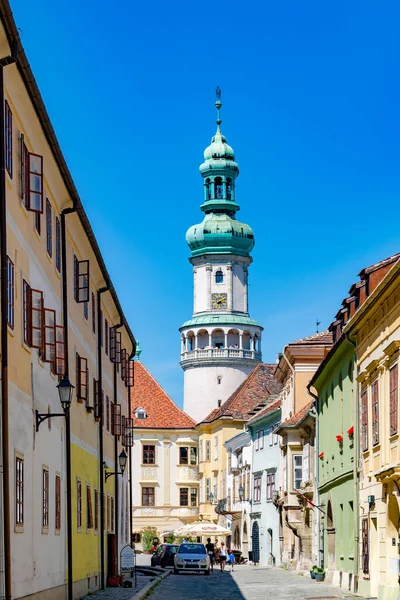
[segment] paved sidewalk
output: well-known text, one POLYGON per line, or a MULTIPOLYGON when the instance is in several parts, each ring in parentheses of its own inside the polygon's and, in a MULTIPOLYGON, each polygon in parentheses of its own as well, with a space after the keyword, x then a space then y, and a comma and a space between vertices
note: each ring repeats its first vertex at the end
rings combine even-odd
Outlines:
POLYGON ((131 600, 135 594, 147 585, 155 577, 145 576, 137 574, 137 587, 135 588, 133 579, 128 578, 126 579, 133 582, 133 588, 108 588, 87 595, 82 597, 81 600, 101 600, 105 599, 122 600, 131 600))

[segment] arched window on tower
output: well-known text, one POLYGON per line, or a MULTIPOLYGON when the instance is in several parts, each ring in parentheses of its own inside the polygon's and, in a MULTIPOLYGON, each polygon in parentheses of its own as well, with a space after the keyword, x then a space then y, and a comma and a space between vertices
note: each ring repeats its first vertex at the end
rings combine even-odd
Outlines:
POLYGON ((217 270, 215 274, 215 282, 218 284, 222 284, 224 281, 224 276, 222 270, 217 270))
POLYGON ((226 184, 227 196, 227 200, 232 200, 232 180, 229 178, 227 178, 226 184))
POLYGON ((218 199, 223 199, 223 186, 221 177, 216 177, 214 181, 215 185, 215 198, 218 199))
POLYGON ((211 185, 209 177, 207 180, 206 178, 206 194, 207 200, 211 200, 211 185))

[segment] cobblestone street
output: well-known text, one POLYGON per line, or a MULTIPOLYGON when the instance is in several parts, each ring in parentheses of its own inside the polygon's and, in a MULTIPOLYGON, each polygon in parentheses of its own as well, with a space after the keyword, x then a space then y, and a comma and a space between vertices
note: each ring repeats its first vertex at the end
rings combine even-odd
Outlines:
POLYGON ((232 600, 322 600, 335 598, 340 599, 353 599, 357 597, 346 591, 326 583, 313 581, 308 577, 299 576, 294 573, 275 568, 258 568, 250 566, 238 566, 233 573, 228 572, 222 573, 217 570, 208 577, 202 574, 189 574, 171 575, 158 585, 150 595, 150 600, 164 600, 168 598, 191 600, 205 600, 215 598, 220 598, 232 600))

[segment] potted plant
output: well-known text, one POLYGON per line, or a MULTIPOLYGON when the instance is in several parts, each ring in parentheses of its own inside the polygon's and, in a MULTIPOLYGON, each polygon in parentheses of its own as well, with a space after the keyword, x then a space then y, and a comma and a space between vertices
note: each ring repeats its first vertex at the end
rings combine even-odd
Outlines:
POLYGON ((318 567, 317 565, 313 565, 312 570, 311 568, 310 573, 311 579, 315 579, 316 577, 316 573, 318 569, 318 567))
POLYGON ((321 567, 318 567, 316 571, 315 576, 316 581, 324 581, 325 577, 325 569, 321 567))

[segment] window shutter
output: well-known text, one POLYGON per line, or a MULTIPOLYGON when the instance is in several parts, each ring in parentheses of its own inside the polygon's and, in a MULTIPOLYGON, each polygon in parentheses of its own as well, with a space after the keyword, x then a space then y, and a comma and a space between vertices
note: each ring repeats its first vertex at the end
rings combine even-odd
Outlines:
POLYGON ((117 331, 116 332, 116 346, 115 361, 118 365, 121 361, 121 332, 117 331))
POLYGON ((121 429, 122 445, 125 446, 125 417, 126 416, 122 415, 121 420, 121 429))
POLYGON ((364 390, 361 395, 361 402, 362 424, 362 450, 364 451, 368 450, 368 405, 367 390, 364 390))
POLYGON ((93 528, 93 516, 92 507, 91 494, 91 490, 89 486, 87 486, 87 527, 88 529, 93 528))
POLYGON ((121 377, 122 381, 125 381, 126 379, 126 351, 127 350, 123 349, 121 351, 121 377))
POLYGON ((24 140, 24 136, 21 132, 20 139, 20 196, 26 206, 26 201, 27 169, 27 160, 28 152, 24 140))
POLYGON ((65 336, 64 327, 56 324, 55 333, 56 339, 55 356, 55 360, 54 371, 56 375, 63 376, 65 372, 65 336))
POLYGON ((41 214, 43 213, 43 156, 27 152, 27 176, 26 178, 27 184, 25 204, 27 210, 41 214))
POLYGON ((373 446, 379 444, 379 392, 378 379, 372 385, 372 430, 373 446))
POLYGON ((55 363, 56 357, 56 337, 55 333, 56 321, 56 314, 55 310, 44 308, 44 316, 43 320, 44 324, 44 354, 43 358, 44 362, 55 363))
POLYGON ((87 401, 88 397, 88 379, 87 375, 88 371, 87 363, 88 363, 87 359, 82 357, 78 355, 78 368, 79 374, 77 394, 78 394, 78 399, 83 401, 87 401))
POLYGON ((128 447, 133 447, 133 419, 131 418, 126 418, 125 421, 125 446, 128 447))
POLYGON ((112 409, 113 418, 112 423, 112 434, 116 436, 121 436, 121 405, 119 404, 113 404, 112 409))
POLYGON ((134 362, 135 361, 127 359, 127 375, 128 373, 127 381, 128 387, 133 387, 134 385, 134 362))
POLYGON ((89 260, 85 260, 81 261, 77 261, 76 270, 76 286, 75 284, 76 292, 76 300, 78 303, 89 302, 89 260))
POLYGON ((37 349, 42 350, 43 342, 43 292, 39 291, 40 290, 31 289, 31 316, 32 314, 31 322, 32 334, 31 332, 32 347, 37 349))
POLYGON ((103 394, 103 390, 100 390, 100 386, 98 380, 95 381, 94 390, 94 415, 96 420, 100 420, 102 416, 103 394))

